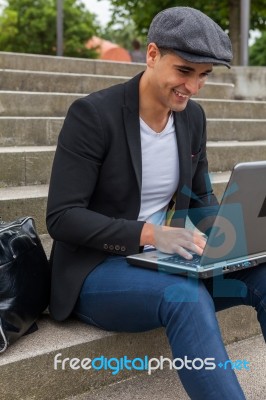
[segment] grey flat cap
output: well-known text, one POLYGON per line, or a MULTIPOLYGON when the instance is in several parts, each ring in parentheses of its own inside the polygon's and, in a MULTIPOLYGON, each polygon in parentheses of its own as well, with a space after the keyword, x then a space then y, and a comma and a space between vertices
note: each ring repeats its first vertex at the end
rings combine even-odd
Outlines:
POLYGON ((223 31, 219 25, 206 15, 200 11, 189 7, 174 7, 163 10, 155 16, 150 26, 148 34, 148 43, 154 42, 159 47, 172 49, 177 55, 188 61, 195 63, 210 63, 218 65, 224 65, 230 68, 230 62, 232 59, 232 47, 231 42, 227 34, 223 31))

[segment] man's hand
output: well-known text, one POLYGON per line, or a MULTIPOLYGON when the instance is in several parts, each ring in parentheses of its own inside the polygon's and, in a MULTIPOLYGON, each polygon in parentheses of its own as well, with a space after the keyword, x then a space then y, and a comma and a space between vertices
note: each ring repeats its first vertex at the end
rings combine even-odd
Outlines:
POLYGON ((159 226, 148 223, 144 224, 141 236, 141 245, 147 245, 147 244, 155 246, 155 248, 163 252, 167 253, 172 254, 176 253, 183 257, 187 259, 191 259, 194 257, 189 253, 192 252, 201 255, 206 244, 206 240, 204 236, 198 231, 194 231, 183 228, 176 228, 165 226, 159 226))

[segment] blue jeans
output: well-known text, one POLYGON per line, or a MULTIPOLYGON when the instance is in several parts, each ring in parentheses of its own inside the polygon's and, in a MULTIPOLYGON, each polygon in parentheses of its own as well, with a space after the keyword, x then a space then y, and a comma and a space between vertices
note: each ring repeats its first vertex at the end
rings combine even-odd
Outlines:
MULTIPOLYGON (((171 347, 173 358, 180 358, 184 360, 185 356, 190 360, 197 358, 215 358, 217 363, 225 361, 229 359, 222 339, 215 312, 223 309, 242 304, 254 306, 266 341, 266 263, 254 269, 239 271, 228 275, 226 279, 215 282, 211 279, 202 281, 177 275, 172 275, 130 266, 122 256, 109 256, 106 261, 96 267, 89 275, 84 283, 74 312, 81 320, 110 331, 139 332, 164 326, 171 347), (228 281, 228 290, 225 288, 228 281)), ((178 372, 183 385, 191 399, 200 400, 243 400, 245 397, 232 368, 216 368, 212 370, 182 368, 178 372)))

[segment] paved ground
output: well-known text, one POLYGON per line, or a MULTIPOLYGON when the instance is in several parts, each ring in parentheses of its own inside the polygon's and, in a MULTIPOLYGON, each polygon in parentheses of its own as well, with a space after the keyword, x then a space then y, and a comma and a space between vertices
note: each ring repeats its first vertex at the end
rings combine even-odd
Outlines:
MULTIPOLYGON (((152 400, 187 400, 189 399, 176 377, 175 372, 164 370, 155 373, 151 376, 143 375, 103 388, 97 391, 88 393, 81 395, 67 398, 66 400, 152 400)), ((231 360, 244 359, 250 362, 250 371, 244 370, 237 372, 238 378, 244 390, 247 400, 265 400, 266 396, 266 348, 262 335, 228 345, 227 348, 231 360)), ((227 400, 234 400, 232 399, 224 399, 227 400)))

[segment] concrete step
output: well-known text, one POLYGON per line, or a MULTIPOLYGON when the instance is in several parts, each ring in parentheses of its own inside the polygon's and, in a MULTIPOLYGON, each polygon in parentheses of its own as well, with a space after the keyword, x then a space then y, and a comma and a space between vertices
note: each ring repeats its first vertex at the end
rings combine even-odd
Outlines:
POLYGON ((223 140, 230 141, 228 140, 247 141, 266 140, 266 119, 231 119, 209 118, 207 121, 208 140, 212 141, 223 140))
POLYGON ((205 98, 214 99, 212 98, 219 99, 233 99, 234 97, 234 85, 232 84, 226 83, 222 83, 206 82, 205 86, 201 89, 199 93, 196 97, 199 98, 205 98))
POLYGON ((266 101, 259 101, 231 100, 209 99, 197 99, 197 103, 201 104, 206 114, 207 118, 217 118, 222 119, 226 118, 257 119, 265 119, 266 111, 266 101))
POLYGON ((257 67, 231 66, 233 67, 229 70, 223 67, 215 67, 213 72, 208 79, 213 82, 224 82, 233 83, 235 86, 235 98, 238 99, 266 100, 266 91, 261 89, 266 87, 266 67, 257 67))
POLYGON ((49 182, 52 163, 54 155, 55 146, 22 146, 18 147, 0 147, 0 165, 6 166, 0 170, 0 187, 9 186, 15 186, 38 185, 46 184, 49 182))
MULTIPOLYGON (((26 92, 0 91, 0 116, 51 116, 58 117, 65 116, 70 104, 76 99, 83 96, 83 94, 50 93, 46 92, 26 92)), ((197 102, 202 105, 208 118, 246 118, 265 119, 266 111, 266 101, 243 101, 215 99, 197 99, 197 102)))
POLYGON ((213 142, 209 141, 207 144, 207 148, 209 167, 210 172, 220 171, 225 171, 232 170, 235 164, 239 162, 258 161, 266 159, 266 140, 259 141, 247 141, 243 142, 233 141, 229 141, 213 142))
MULTIPOLYGON (((65 117, 0 117, 0 146, 47 146, 56 145, 59 133, 65 117)), ((266 119, 232 119, 208 118, 207 124, 208 139, 212 141, 223 140, 253 141, 266 139, 266 119)))
MULTIPOLYGON (((60 352, 59 358, 92 358, 104 356, 108 359, 112 357, 119 358, 126 356, 131 360, 137 357, 142 359, 146 356, 159 358, 160 356, 171 357, 169 347, 164 330, 160 329, 136 334, 106 332, 71 319, 63 323, 53 322, 48 315, 44 315, 38 323, 39 331, 24 337, 10 347, 5 353, 0 356, 0 394, 1 400, 23 400, 36 399, 40 400, 61 399, 101 388, 129 379, 147 376, 147 371, 131 371, 121 370, 116 376, 109 370, 74 370, 66 366, 66 370, 54 369, 54 358, 60 352)), ((258 335, 260 331, 254 310, 243 306, 239 306, 228 310, 216 313, 225 343, 231 343, 237 340, 243 340, 258 335)), ((254 343, 259 345, 255 349, 262 348, 260 336, 251 340, 251 346, 246 346, 245 353, 239 350, 233 355, 233 360, 247 358, 253 367, 262 354, 256 351, 257 357, 248 352, 254 343)), ((176 376, 176 385, 180 384, 176 376)), ((87 399, 91 398, 89 394, 87 399)))
MULTIPOLYGON (((126 82, 130 77, 127 77, 106 75, 86 74, 63 73, 15 70, 0 70, 0 84, 1 90, 12 91, 54 92, 67 93, 82 93, 87 94, 120 83, 126 82)), ((233 98, 234 85, 229 83, 209 83, 207 82, 205 86, 200 92, 200 96, 206 98, 219 98, 224 99, 233 98)))
POLYGON ((0 91, 0 116, 19 116, 38 117, 42 116, 51 117, 65 117, 65 116, 70 105, 76 99, 84 96, 84 94, 49 93, 47 92, 24 92, 4 91, 0 91))
MULTIPOLYGON (((175 371, 167 369, 156 371, 150 375, 139 375, 99 389, 75 396, 68 397, 64 400, 133 400, 168 400, 173 399, 184 400, 188 400, 189 398, 177 377, 175 371)), ((246 400, 264 400, 266 387, 265 376, 266 371, 265 364, 265 344, 261 336, 257 336, 227 346, 227 351, 231 361, 239 359, 250 361, 251 365, 250 371, 244 370, 236 370, 236 374, 245 394, 246 400)))
POLYGON ((11 146, 49 146, 56 145, 58 136, 64 121, 64 117, 0 117, 0 146, 10 147, 11 146))
POLYGON ((231 171, 225 171, 221 172, 212 172, 210 173, 210 177, 213 189, 214 192, 219 202, 220 202, 222 198, 228 182, 231 174, 231 171))
MULTIPOLYGON (((40 185, 49 183, 52 164, 55 150, 55 146, 20 146, 16 147, 0 147, 0 165, 6 165, 0 171, 0 187, 14 186, 40 185)), ((252 141, 240 142, 234 141, 212 142, 207 143, 208 151, 209 169, 211 172, 232 170, 233 166, 238 162, 249 161, 256 161, 266 159, 266 140, 262 141, 252 141)))
POLYGON ((54 56, 36 55, 18 53, 0 52, 0 68, 3 69, 29 70, 36 71, 42 71, 66 73, 70 72, 74 73, 83 74, 112 75, 119 76, 133 76, 145 69, 145 64, 107 61, 80 58, 58 57, 54 56))
MULTIPOLYGON (((0 72, 0 84, 1 90, 13 91, 46 92, 73 93, 81 93, 86 94, 120 83, 127 81, 130 77, 123 77, 108 75, 84 74, 79 74, 59 72, 47 72, 15 70, 2 70, 0 72)), ((215 88, 217 86, 213 84, 215 88)))
POLYGON ((36 185, 32 186, 12 187, 0 188, 0 215, 4 221, 11 221, 16 219, 17 217, 26 216, 28 215, 34 217, 38 233, 41 234, 47 233, 45 221, 46 209, 47 203, 48 185, 36 185))
POLYGON ((50 257, 52 246, 53 241, 49 234, 39 234, 44 250, 48 259, 50 258, 50 257))

